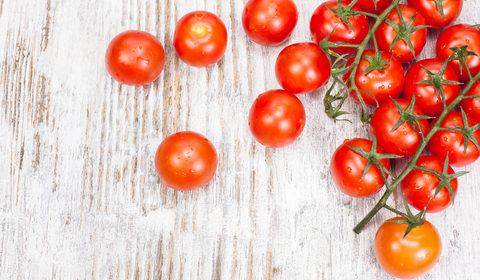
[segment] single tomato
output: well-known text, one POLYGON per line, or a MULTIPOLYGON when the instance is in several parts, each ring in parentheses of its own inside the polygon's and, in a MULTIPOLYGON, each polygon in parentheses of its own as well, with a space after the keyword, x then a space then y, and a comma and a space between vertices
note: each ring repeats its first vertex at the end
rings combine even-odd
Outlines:
POLYGON ((110 43, 107 49, 105 59, 107 70, 115 80, 127 85, 142 86, 150 83, 159 77, 163 69, 165 61, 163 46, 157 38, 147 32, 130 30, 118 34, 110 43))
POLYGON ((408 0, 408 4, 413 7, 417 9, 424 17, 428 25, 433 28, 443 28, 451 24, 454 20, 458 18, 462 10, 464 0, 443 0, 439 2, 442 5, 443 15, 441 14, 438 6, 437 5, 437 1, 433 0, 408 0))
MULTIPOLYGON (((476 97, 478 98, 471 98, 465 99, 461 101, 461 106, 467 114, 471 115, 474 118, 479 122, 480 122, 480 98, 476 97)), ((480 81, 477 81, 470 89, 466 94, 465 96, 475 96, 480 95, 480 81)))
POLYGON ((282 87, 291 93, 296 94, 311 92, 320 88, 326 84, 330 77, 330 64, 328 58, 319 46, 314 43, 298 43, 289 46, 282 50, 277 59, 275 67, 277 80, 282 87))
POLYGON ((202 135, 194 132, 187 131, 181 132, 168 136, 159 146, 155 156, 155 164, 157 172, 163 182, 168 186, 176 190, 186 191, 200 188, 208 184, 212 179, 215 174, 217 166, 217 154, 215 149, 211 142, 202 135))
POLYGON ((175 30, 173 42, 177 55, 186 63, 192 66, 199 67, 205 67, 217 63, 224 55, 227 45, 228 36, 226 28, 222 21, 214 14, 204 11, 196 11, 187 14, 180 19, 177 24, 175 30))

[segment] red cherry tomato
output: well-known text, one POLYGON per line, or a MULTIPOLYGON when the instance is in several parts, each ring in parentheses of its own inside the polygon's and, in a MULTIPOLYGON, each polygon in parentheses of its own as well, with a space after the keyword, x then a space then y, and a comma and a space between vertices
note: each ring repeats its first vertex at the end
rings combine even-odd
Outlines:
MULTIPOLYGON (((480 72, 480 29, 473 26, 462 24, 451 26, 444 30, 439 36, 436 45, 436 53, 438 58, 445 60, 454 55, 454 51, 450 49, 456 47, 460 48, 466 45, 468 51, 474 52, 478 56, 471 55, 466 57, 466 61, 472 75, 473 77, 480 72)), ((457 73, 461 81, 469 81, 469 76, 466 67, 462 65, 462 71, 460 71, 460 64, 457 58, 449 63, 457 73)))
POLYGON ((440 258, 442 249, 442 242, 437 230, 431 223, 427 221, 422 225, 415 228, 406 236, 405 235, 408 225, 402 224, 392 223, 392 221, 405 220, 405 218, 397 217, 386 221, 381 225, 376 234, 374 244, 374 250, 376 258, 381 267, 388 273, 394 277, 405 279, 411 279, 416 278, 426 273, 433 268, 440 258))
POLYGON ((298 43, 286 47, 278 56, 275 67, 277 80, 284 89, 295 94, 311 92, 316 90, 325 85, 328 81, 330 77, 330 64, 328 58, 319 46, 314 43, 298 43))
POLYGON ((305 110, 300 100, 295 95, 283 90, 272 90, 259 95, 253 104, 250 111, 249 118, 249 127, 254 137, 263 145, 273 148, 277 148, 286 146, 294 142, 299 136, 303 130, 305 123, 305 110))
POLYGON ((173 43, 177 54, 184 62, 192 66, 199 67, 205 67, 217 63, 223 56, 227 46, 227 31, 222 21, 214 14, 204 11, 196 11, 185 15, 177 23, 175 30, 173 43))
MULTIPOLYGON (((367 17, 363 15, 358 15, 347 18, 353 29, 353 30, 347 25, 340 18, 327 8, 328 7, 332 9, 338 9, 338 5, 337 0, 331 0, 326 2, 325 2, 316 9, 310 21, 310 28, 313 39, 316 43, 318 43, 325 38, 330 35, 328 41, 333 42, 341 42, 355 44, 359 44, 364 40, 368 33, 369 29, 369 22, 367 17)), ((340 53, 346 53, 353 52, 356 48, 346 47, 331 48, 331 50, 340 53)), ((340 2, 343 7, 349 6, 347 2, 343 0, 340 2)), ((353 10, 358 10, 357 8, 353 8, 353 10)))
MULTIPOLYGON (((478 121, 480 122, 480 98, 468 98, 470 99, 466 99, 462 100, 461 105, 465 112, 470 115, 478 121)), ((480 82, 477 81, 471 88, 467 93, 466 96, 475 96, 480 95, 480 82)))
MULTIPOLYGON (((391 51, 396 58, 402 63, 411 62, 414 58, 412 52, 404 40, 399 40, 391 49, 391 45, 397 35, 397 31, 387 22, 383 22, 376 31, 375 34, 379 49, 383 51, 391 51)), ((417 15, 413 23, 412 27, 418 26, 427 24, 424 18, 414 7, 406 5, 399 5, 401 14, 402 13, 404 22, 408 23, 410 19, 417 15)), ((413 47, 416 57, 420 54, 426 43, 427 29, 423 28, 412 33, 409 37, 413 47)), ((397 9, 395 9, 388 15, 387 19, 400 26, 401 26, 401 21, 397 9)))
MULTIPOLYGON (((380 67, 386 67, 386 70, 381 70, 375 69, 369 72, 365 75, 362 75, 371 63, 363 57, 375 57, 375 50, 366 50, 363 54, 357 69, 355 76, 355 83, 358 89, 361 91, 360 94, 366 104, 372 106, 376 106, 383 103, 391 98, 395 98, 402 92, 405 80, 403 67, 398 61, 397 59, 386 53, 382 53, 382 60, 388 60, 391 58, 390 62, 380 67)), ((359 101, 356 91, 351 91, 350 95, 355 101, 359 102, 359 101)), ((351 74, 351 70, 343 76, 343 80, 347 81, 351 74)), ((347 62, 347 66, 350 66, 354 61, 354 56, 347 62)))
MULTIPOLYGON (((372 146, 372 141, 365 139, 357 138, 350 140, 346 140, 342 145, 338 147, 333 156, 331 162, 331 171, 332 177, 337 187, 346 194, 353 197, 367 197, 380 191, 384 183, 381 173, 377 166, 372 164, 368 172, 362 179, 368 160, 363 156, 352 150, 350 147, 356 147, 370 153, 372 146)), ((380 162, 387 170, 390 168, 390 164, 388 160, 384 159, 380 162)), ((384 153, 381 149, 377 147, 377 153, 384 153)))
POLYGON ((408 0, 408 4, 416 9, 425 17, 427 24, 433 28, 443 28, 451 24, 460 14, 462 10, 464 0, 445 0, 441 1, 444 16, 440 13, 439 9, 435 0, 408 0))
MULTIPOLYGON (((394 1, 392 0, 358 0, 355 5, 360 9, 363 11, 375 14, 380 14, 394 1)), ((350 0, 349 3, 353 2, 350 0)))
MULTIPOLYGON (((458 167, 462 167, 470 164, 477 160, 480 155, 479 151, 475 145, 471 140, 468 141, 467 150, 464 149, 464 137, 462 133, 455 131, 438 131, 431 139, 428 144, 428 148, 432 154, 445 159, 448 153, 449 159, 449 163, 453 166, 458 167)), ((451 128, 464 127, 463 118, 461 112, 450 112, 441 124, 441 127, 446 128, 451 128)), ((472 117, 467 115, 467 119, 470 127, 476 125, 478 122, 472 117)), ((480 130, 474 131, 474 136, 480 143, 480 130)))
POLYGON ((246 5, 243 11, 242 21, 244 29, 249 38, 260 45, 269 46, 275 46, 280 44, 286 40, 291 34, 297 24, 298 16, 298 12, 294 2, 291 0, 249 0, 246 5))
POLYGON ((107 69, 114 79, 124 84, 138 86, 142 86, 150 83, 159 77, 163 69, 165 60, 163 47, 159 40, 151 34, 141 31, 130 30, 118 34, 110 43, 107 50, 105 59, 107 69))
POLYGON ((155 164, 158 175, 166 185, 176 190, 186 191, 200 188, 208 184, 212 179, 216 171, 217 165, 217 154, 215 149, 211 142, 202 135, 194 132, 187 131, 177 133, 169 136, 159 145, 155 158, 155 164))
MULTIPOLYGON (((406 99, 411 100, 414 93, 416 98, 416 104, 426 115, 433 116, 437 116, 441 114, 443 110, 442 94, 438 92, 434 86, 430 84, 418 84, 419 81, 432 80, 423 67, 435 74, 439 73, 443 65, 443 61, 439 59, 425 59, 418 62, 411 66, 411 67, 407 72, 405 83, 404 95, 406 99)), ((461 87, 457 84, 442 84, 447 106, 461 93, 461 87)), ((458 82, 458 77, 453 69, 448 65, 442 77, 445 80, 458 82)))
MULTIPOLYGON (((439 182, 438 177, 433 174, 418 169, 414 169, 409 173, 401 183, 402 191, 407 202, 421 212, 428 204, 427 211, 429 213, 434 213, 442 211, 452 204, 451 196, 447 188, 443 187, 439 193, 435 196, 436 189, 438 188, 439 182)), ((417 166, 429 169, 437 172, 441 174, 443 173, 444 160, 435 156, 421 156, 417 161, 417 166)), ((457 192, 457 179, 449 181, 455 196, 457 192)), ((448 170, 448 174, 455 174, 454 170, 449 165, 448 170)))
MULTIPOLYGON (((381 105, 374 113, 370 122, 371 134, 377 136, 378 145, 385 153, 398 155, 406 157, 413 156, 416 152, 422 141, 421 134, 416 131, 418 131, 418 127, 405 122, 393 131, 392 130, 401 117, 400 112, 393 101, 389 100, 381 105)), ((429 122, 425 119, 419 119, 420 128, 425 136, 430 130, 429 122)), ((403 99, 397 99, 395 100, 403 110, 407 110, 410 104, 410 101, 403 99)), ((413 113, 415 115, 423 115, 423 112, 416 106, 414 106, 413 113)))

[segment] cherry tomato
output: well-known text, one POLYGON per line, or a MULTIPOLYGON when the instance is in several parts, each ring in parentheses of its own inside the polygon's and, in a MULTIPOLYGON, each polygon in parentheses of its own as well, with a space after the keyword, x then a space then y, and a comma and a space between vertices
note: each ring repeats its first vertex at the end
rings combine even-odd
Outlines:
POLYGON ((269 46, 275 46, 280 44, 286 40, 291 34, 297 24, 298 16, 298 12, 294 2, 291 0, 249 0, 246 5, 243 11, 242 21, 244 29, 249 38, 260 45, 269 46))
MULTIPOLYGON (((439 212, 445 209, 452 204, 451 196, 447 188, 443 187, 439 193, 435 196, 435 193, 439 183, 438 177, 432 174, 418 169, 414 169, 409 173, 401 183, 402 191, 407 202, 421 212, 428 204, 427 212, 432 213, 439 212)), ((444 164, 444 160, 435 156, 421 156, 417 161, 417 166, 418 166, 432 170, 442 174, 444 164)), ((457 192, 457 179, 449 181, 455 196, 457 192)), ((449 165, 448 170, 448 174, 454 174, 454 171, 449 165)))
MULTIPOLYGON (((392 130, 401 117, 401 114, 393 101, 389 100, 381 105, 374 113, 370 122, 371 134, 377 137, 378 144, 385 153, 398 155, 406 157, 413 156, 416 152, 422 141, 421 134, 417 132, 419 130, 416 124, 415 128, 409 123, 405 122, 393 131, 392 130)), ((419 119, 420 128, 425 136, 430 130, 429 122, 425 119, 419 119)), ((395 99, 402 109, 406 111, 410 104, 410 101, 403 99, 395 99)), ((423 115, 423 112, 416 106, 413 107, 413 115, 423 115)))
MULTIPOLYGON (((466 57, 466 61, 472 75, 473 77, 480 72, 480 29, 473 26, 463 24, 459 24, 448 27, 439 36, 436 45, 436 53, 438 58, 445 60, 455 54, 450 48, 460 48, 464 46, 468 46, 466 50, 476 53, 478 56, 470 55, 466 57)), ((462 66, 462 71, 460 71, 460 64, 458 59, 450 61, 450 64, 457 73, 461 81, 469 81, 469 76, 465 65, 462 66)))
POLYGON ((217 165, 217 154, 215 149, 211 142, 202 135, 194 132, 187 131, 177 133, 169 136, 159 145, 155 158, 155 164, 158 175, 166 185, 176 190, 186 191, 200 188, 208 184, 212 179, 216 171, 217 165))
POLYGON ((300 100, 295 95, 283 90, 272 90, 259 95, 251 107, 249 117, 249 127, 254 137, 263 145, 273 148, 277 148, 286 146, 294 142, 299 136, 303 130, 305 123, 305 110, 300 100))
POLYGON ((118 34, 110 43, 107 49, 105 60, 107 69, 114 79, 124 84, 138 86, 142 86, 150 83, 159 77, 163 69, 165 60, 163 47, 159 40, 151 34, 141 31, 130 30, 118 34))
POLYGON ((199 67, 205 67, 217 63, 223 56, 227 46, 227 31, 222 21, 215 15, 209 12, 203 11, 195 11, 187 14, 180 19, 176 25, 173 44, 177 54, 184 62, 192 66, 199 67))
MULTIPOLYGON (((416 62, 407 72, 405 82, 404 97, 410 101, 415 93, 416 104, 426 115, 433 116, 437 116, 441 114, 443 110, 442 94, 431 84, 418 84, 419 81, 432 80, 423 67, 435 74, 439 73, 443 65, 443 61, 439 59, 427 59, 416 62)), ((461 87, 457 84, 448 84, 442 83, 447 106, 461 93, 461 87)), ((448 65, 442 77, 443 80, 458 82, 458 77, 454 69, 449 66, 448 65)))
MULTIPOLYGON (((428 148, 432 154, 445 159, 448 153, 449 159, 449 163, 453 166, 458 167, 462 167, 470 164, 477 160, 480 155, 479 151, 475 145, 471 140, 468 141, 467 150, 464 149, 464 137, 462 133, 455 131, 438 131, 431 139, 428 144, 428 148)), ((463 118, 461 112, 450 112, 445 118, 441 124, 441 127, 446 128, 451 128, 464 127, 463 118)), ((475 119, 467 115, 467 118, 470 128, 478 123, 475 119)), ((473 134, 479 143, 480 141, 480 130, 476 130, 473 134)))
MULTIPOLYGON (((383 103, 391 98, 395 98, 402 92, 405 78, 403 68, 397 59, 386 53, 382 53, 381 60, 392 60, 384 65, 379 65, 381 68, 386 66, 385 70, 374 69, 363 76, 364 71, 372 64, 364 57, 375 57, 375 50, 366 50, 363 54, 357 69, 355 76, 355 83, 359 90, 361 91, 360 94, 366 104, 372 106, 376 106, 383 103)), ((356 91, 351 91, 350 95, 355 101, 359 102, 359 101, 356 91)), ((343 76, 343 80, 347 81, 351 74, 351 70, 343 76)), ((354 56, 347 62, 347 66, 350 66, 354 60, 354 56)))
MULTIPOLYGON (((331 162, 331 171, 332 177, 337 187, 346 194, 353 197, 367 197, 380 191, 384 183, 381 173, 378 167, 372 164, 368 172, 362 179, 368 160, 363 156, 352 150, 350 147, 356 147, 370 153, 372 146, 372 142, 366 139, 356 138, 351 140, 346 140, 342 145, 338 147, 333 156, 331 162)), ((386 159, 382 159, 381 164, 388 170, 390 167, 390 162, 386 159)), ((384 153, 381 149, 377 147, 377 153, 384 153)))
POLYGON ((416 9, 425 17, 427 24, 433 28, 443 28, 451 24, 460 14, 462 10, 464 0, 445 0, 441 1, 444 17, 441 14, 435 0, 408 0, 408 4, 416 9))
MULTIPOLYGON (((380 14, 394 1, 392 0, 358 0, 355 5, 360 9, 363 11, 370 13, 376 14, 380 14)), ((353 2, 350 0, 349 3, 353 2)))
POLYGON ((376 234, 374 244, 374 250, 377 261, 386 272, 395 277, 405 279, 409 279, 418 277, 428 272, 438 261, 440 257, 442 249, 442 244, 441 239, 436 229, 431 223, 427 221, 422 225, 412 229, 408 235, 404 237, 407 229, 407 224, 401 224, 391 223, 391 221, 405 220, 405 218, 397 217, 386 221, 381 225, 376 234))
POLYGON ((328 58, 319 46, 314 43, 298 43, 286 47, 278 56, 275 67, 277 80, 284 89, 295 94, 311 92, 316 90, 325 85, 328 81, 330 77, 330 64, 328 58))
MULTIPOLYGON (((410 62, 421 53, 426 43, 427 29, 425 28, 413 32, 409 37, 412 44, 415 56, 412 53, 406 42, 402 39, 395 43, 392 49, 391 45, 397 35, 397 31, 386 21, 381 23, 375 34, 379 49, 383 51, 391 51, 396 58, 402 63, 410 62)), ((402 14, 404 23, 408 23, 416 14, 416 17, 413 23, 412 27, 414 27, 427 24, 424 18, 414 7, 406 5, 399 5, 401 14, 402 14)), ((393 9, 387 18, 387 19, 400 26, 402 25, 397 9, 393 9)))
MULTIPOLYGON (((480 98, 468 98, 470 99, 465 99, 461 101, 461 106, 467 114, 471 115, 475 119, 480 122, 480 98)), ((466 94, 466 96, 475 96, 480 95, 480 82, 478 81, 477 81, 466 94)))
MULTIPOLYGON (((310 22, 310 28, 313 39, 316 43, 318 43, 325 38, 330 35, 328 41, 333 42, 341 42, 355 44, 359 44, 364 40, 368 33, 369 29, 369 22, 367 17, 363 15, 358 15, 349 17, 348 20, 353 29, 353 30, 346 24, 340 18, 327 8, 328 7, 335 10, 339 8, 337 0, 330 0, 320 5, 315 11, 310 22)), ((346 47, 337 47, 330 50, 340 53, 346 53, 353 52, 356 48, 346 47)), ((347 2, 342 0, 340 2, 343 7, 349 6, 347 2)), ((353 10, 357 10, 359 9, 354 7, 353 10)))

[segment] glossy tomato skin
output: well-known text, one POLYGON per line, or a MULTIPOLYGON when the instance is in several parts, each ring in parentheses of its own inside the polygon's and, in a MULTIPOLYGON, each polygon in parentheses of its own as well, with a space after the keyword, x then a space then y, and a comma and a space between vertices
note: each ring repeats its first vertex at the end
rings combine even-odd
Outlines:
POLYGON ((277 148, 286 146, 294 142, 300 135, 303 130, 305 123, 305 110, 300 100, 295 95, 283 90, 272 90, 259 95, 251 107, 249 115, 249 126, 252 133, 256 140, 265 146, 272 148, 277 148))
MULTIPOLYGON (((376 106, 383 103, 391 98, 394 98, 401 94, 404 86, 405 77, 403 68, 399 61, 387 53, 382 53, 382 60, 387 60, 391 58, 390 64, 384 65, 388 68, 385 70, 373 70, 365 75, 362 75, 370 65, 369 61, 363 58, 360 61, 355 77, 355 82, 365 103, 370 106, 376 106)), ((365 50, 363 56, 375 57, 375 50, 365 50)), ((351 91, 350 96, 358 103, 359 101, 356 91, 351 91)), ((351 70, 343 76, 343 80, 345 81, 351 76, 351 70)), ((350 66, 353 62, 355 58, 353 57, 347 62, 347 66, 350 66)))
MULTIPOLYGON (((437 74, 441 69, 443 65, 443 61, 439 59, 426 59, 417 62, 407 71, 405 83, 404 96, 406 99, 411 100, 414 93, 416 98, 416 104, 427 116, 439 116, 443 110, 443 105, 441 93, 437 96, 437 91, 433 85, 417 84, 417 82, 432 79, 423 68, 424 67, 429 70, 434 74, 437 74)), ((461 93, 461 87, 457 84, 443 84, 444 91, 447 107, 461 93)), ((443 75, 443 79, 446 80, 458 82, 458 77, 454 69, 449 66, 448 65, 443 75)))
MULTIPOLYGON (((333 9, 338 9, 338 5, 337 0, 329 0, 320 5, 314 12, 310 22, 310 28, 313 40, 318 43, 325 38, 330 35, 329 40, 331 42, 341 42, 355 44, 359 44, 364 40, 368 33, 369 29, 369 22, 367 17, 363 15, 358 15, 348 18, 349 21, 354 30, 349 27, 337 16, 328 9, 327 6, 333 9)), ((341 54, 346 53, 353 52, 356 48, 346 47, 340 47, 336 48, 331 48, 331 50, 341 54)), ((340 3, 343 7, 348 6, 348 2, 342 0, 340 3)), ((353 10, 358 10, 358 8, 353 8, 353 10)))
POLYGON ((215 174, 218 160, 216 150, 210 141, 202 135, 191 131, 184 131, 168 136, 159 146, 155 156, 155 164, 158 175, 166 185, 176 190, 185 191, 193 190, 203 187, 209 183, 215 174))
POLYGON ((214 14, 204 11, 196 11, 187 14, 180 19, 177 24, 175 30, 173 44, 177 54, 184 62, 192 66, 199 67, 205 67, 217 63, 223 56, 227 46, 228 36, 226 28, 222 21, 214 14))
MULTIPOLYGON (((444 187, 435 197, 435 193, 439 183, 438 177, 430 173, 415 169, 409 173, 401 183, 402 191, 407 202, 421 212, 428 204, 427 211, 429 213, 435 213, 444 210, 452 204, 452 200, 448 188, 444 187)), ((417 166, 423 167, 437 172, 441 174, 443 173, 444 160, 435 156, 421 156, 417 161, 417 166)), ((458 186, 457 179, 450 180, 450 184, 455 195, 456 195, 458 186)), ((454 171, 449 165, 448 170, 448 174, 454 174, 454 171)))
POLYGON ((298 43, 286 47, 278 56, 275 67, 277 80, 282 87, 291 93, 296 94, 306 93, 314 91, 325 85, 329 80, 331 72, 330 68, 330 63, 327 57, 320 47, 314 43, 298 43))
MULTIPOLYGON (((467 150, 464 150, 464 137, 462 133, 454 131, 438 131, 430 140, 427 147, 432 154, 445 159, 448 153, 450 166, 458 167, 462 167, 470 164, 477 160, 480 155, 479 151, 471 140, 468 141, 467 150)), ((450 112, 445 118, 441 124, 441 127, 448 128, 464 127, 463 118, 461 112, 450 112)), ((475 119, 468 115, 467 118, 470 126, 476 125, 478 123, 475 119)), ((477 130, 474 134, 475 138, 480 142, 480 130, 477 130)))
MULTIPOLYGON (((392 100, 389 100, 381 105, 374 113, 371 119, 370 126, 371 135, 376 135, 379 147, 386 153, 407 157, 413 156, 416 152, 422 141, 421 134, 417 132, 419 127, 414 127, 410 124, 405 122, 392 132, 392 129, 401 117, 400 113, 392 100)), ((426 119, 419 120, 420 128, 423 132, 425 136, 430 132, 430 125, 426 119)), ((410 101, 403 99, 396 99, 395 101, 400 105, 403 110, 407 110, 408 106, 410 105, 410 101)), ((413 115, 423 115, 423 113, 416 105, 413 110, 413 115)))
POLYGON ((244 9, 242 19, 243 27, 248 37, 253 41, 261 45, 268 46, 276 46, 287 40, 293 31, 298 21, 298 12, 295 3, 291 0, 249 0, 244 9))
MULTIPOLYGON (((355 5, 361 10, 367 12, 375 14, 381 14, 393 1, 394 0, 358 0, 355 5), (376 1, 376 6, 374 2, 374 1, 376 1)), ((353 1, 349 1, 350 4, 353 1)))
MULTIPOLYGON (((354 138, 356 139, 346 140, 342 145, 338 147, 333 156, 331 162, 331 171, 332 177, 337 187, 346 194, 353 197, 368 197, 380 191, 384 183, 381 173, 377 166, 371 165, 370 169, 363 179, 362 178, 364 172, 367 164, 367 159, 354 151, 349 147, 356 147, 368 152, 370 152, 372 147, 372 143, 369 139, 354 138)), ((387 170, 390 168, 390 164, 388 160, 385 159, 380 162, 387 170)), ((377 147, 377 153, 384 153, 381 149, 377 147)))
MULTIPOLYGON (((397 31, 391 26, 387 22, 383 22, 375 32, 375 36, 380 50, 388 52, 392 43, 397 35, 397 31)), ((411 61, 415 58, 405 41, 399 40, 393 47, 391 51, 395 57, 399 60, 400 63, 406 63, 411 61)), ((406 5, 399 5, 405 24, 416 14, 417 15, 413 23, 413 26, 418 26, 427 24, 424 18, 414 7, 406 5)), ((426 43, 427 29, 423 28, 410 35, 410 39, 412 43, 415 54, 417 56, 421 53, 426 43)), ((397 9, 393 9, 390 13, 387 18, 394 23, 401 25, 401 21, 397 9)))
POLYGON ((159 77, 163 69, 165 61, 163 46, 157 38, 147 32, 132 30, 119 33, 110 43, 107 49, 105 60, 108 71, 115 80, 127 85, 142 86, 150 83, 159 77))
MULTIPOLYGON (((480 122, 480 98, 469 98, 461 101, 461 106, 465 112, 480 122)), ((478 81, 477 81, 466 94, 466 96, 475 96, 480 95, 480 82, 478 81)))
POLYGON ((408 4, 416 9, 425 17, 427 24, 433 28, 443 28, 449 25, 456 19, 457 19, 461 12, 463 7, 463 0, 443 0, 442 3, 443 11, 445 18, 440 13, 436 3, 434 0, 408 0, 408 4))
POLYGON ((392 276, 403 279, 410 279, 418 277, 426 273, 435 266, 441 256, 442 246, 442 242, 437 230, 431 223, 427 221, 422 225, 412 230, 408 235, 404 237, 407 229, 407 224, 399 224, 390 222, 403 219, 398 217, 386 221, 381 225, 376 234, 374 242, 374 250, 377 260, 383 269, 392 276))
MULTIPOLYGON (((467 50, 479 54, 479 56, 467 56, 466 60, 473 77, 480 72, 480 30, 479 28, 470 25, 462 24, 458 24, 449 27, 442 32, 437 39, 436 48, 436 53, 438 58, 445 60, 454 55, 454 52, 450 49, 454 47, 459 48, 466 45, 468 46, 467 50)), ((458 59, 456 59, 449 62, 449 63, 458 75, 461 81, 468 81, 469 79, 468 73, 464 65, 461 72, 460 70, 460 64, 458 59)))

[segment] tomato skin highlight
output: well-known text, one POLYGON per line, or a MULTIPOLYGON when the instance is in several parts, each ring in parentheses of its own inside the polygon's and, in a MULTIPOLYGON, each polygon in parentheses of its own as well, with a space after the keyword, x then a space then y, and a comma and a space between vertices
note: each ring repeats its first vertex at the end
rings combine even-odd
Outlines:
POLYGON ((442 242, 437 230, 431 223, 427 221, 422 225, 412 230, 408 235, 404 237, 408 225, 391 223, 389 221, 405 220, 405 218, 396 217, 388 220, 381 225, 376 234, 374 242, 374 250, 377 261, 386 272, 395 277, 403 279, 410 279, 418 277, 426 273, 433 268, 440 258, 442 249, 442 242))
MULTIPOLYGON (((461 47, 467 45, 467 51, 471 51, 480 55, 480 29, 470 25, 462 24, 458 24, 446 28, 438 37, 436 45, 436 52, 438 59, 445 60, 454 55, 454 52, 450 48, 456 47, 460 48, 461 47)), ((449 62, 449 64, 456 72, 459 77, 460 81, 468 81, 469 79, 468 73, 466 67, 462 65, 462 71, 460 71, 460 64, 458 58, 449 62)), ((465 58, 471 72, 472 77, 480 72, 480 56, 468 56, 465 58)))
MULTIPOLYGON (((360 44, 366 37, 369 31, 369 22, 367 17, 363 15, 358 15, 348 18, 349 21, 354 30, 349 27, 337 16, 328 9, 327 6, 333 9, 338 9, 338 5, 337 0, 329 0, 320 5, 314 12, 310 22, 310 27, 312 38, 317 44, 326 37, 330 35, 329 40, 331 42, 341 42, 355 44, 360 44)), ((331 50, 341 54, 355 51, 357 49, 350 47, 339 47, 337 48, 331 48, 331 50)), ((348 6, 347 2, 342 0, 340 3, 344 7, 348 6)), ((359 9, 354 7, 353 10, 357 10, 359 9)))
POLYGON ((146 32, 133 30, 129 30, 121 33, 112 39, 107 49, 105 59, 107 69, 111 76, 119 82, 127 85, 140 86, 146 85, 152 82, 159 77, 163 69, 165 61, 164 50, 162 45, 158 39, 152 35, 146 32))
MULTIPOLYGON (((439 116, 443 110, 442 94, 437 95, 437 91, 433 85, 416 84, 419 82, 425 80, 430 80, 431 78, 423 68, 424 67, 431 71, 433 74, 437 74, 441 69, 443 65, 443 61, 439 59, 426 59, 416 62, 407 72, 404 93, 404 97, 409 100, 411 100, 414 93, 416 98, 416 104, 427 116, 439 116)), ((456 84, 443 84, 444 92, 447 106, 451 104, 461 91, 460 85, 456 84)), ((454 69, 449 66, 448 65, 443 75, 443 79, 458 82, 458 77, 454 69)))
MULTIPOLYGON (((386 53, 382 53, 382 60, 387 60, 391 58, 391 60, 386 70, 373 70, 365 75, 362 75, 366 69, 370 66, 370 62, 363 58, 360 60, 355 77, 355 82, 366 105, 372 106, 376 106, 385 102, 400 95, 403 89, 405 80, 404 71, 402 66, 397 59, 386 53)), ((365 50, 362 56, 366 56, 375 57, 375 50, 365 50)), ((358 103, 360 102, 356 92, 351 90, 350 97, 352 98, 358 103)), ((352 69, 343 76, 343 80, 346 81, 352 73, 352 69)), ((355 58, 353 56, 346 64, 347 67, 353 63, 355 58)))
POLYGON ((259 95, 251 107, 249 115, 249 126, 252 133, 256 140, 265 146, 272 148, 278 148, 286 146, 294 142, 300 135, 304 128, 305 122, 305 111, 302 103, 295 95, 283 90, 271 90, 259 95))
MULTIPOLYGON (((468 114, 474 118, 479 122, 480 122, 480 98, 469 98, 461 101, 461 106, 467 114, 468 114)), ((480 95, 480 82, 478 81, 477 81, 466 94, 465 96, 473 96, 480 95)))
MULTIPOLYGON (((405 41, 399 40, 390 51, 390 46, 397 34, 396 30, 386 22, 382 22, 374 34, 377 40, 378 47, 381 51, 392 52, 395 58, 397 58, 400 63, 406 63, 411 61, 415 58, 405 41)), ((414 32, 409 36, 416 56, 418 56, 425 47, 427 34, 427 29, 423 28, 414 32)), ((405 24, 417 13, 413 26, 418 26, 427 24, 424 18, 415 8, 410 6, 401 4, 399 5, 405 24)), ((401 26, 401 21, 397 9, 393 9, 387 17, 389 20, 401 26)))
POLYGON ((331 73, 329 60, 321 48, 316 43, 298 43, 289 46, 282 50, 277 59, 275 67, 277 80, 284 89, 294 94, 299 94, 311 92, 317 90, 323 86, 328 82, 331 73))
MULTIPOLYGON (((436 197, 435 193, 439 183, 438 177, 433 174, 416 169, 414 169, 409 173, 401 183, 401 188, 407 202, 421 212, 428 204, 427 211, 429 213, 436 213, 444 210, 452 204, 452 200, 449 192, 447 188, 443 187, 436 197)), ((417 166, 423 167, 437 172, 441 174, 443 173, 444 160, 436 156, 421 156, 417 161, 417 166)), ((456 197, 458 186, 457 178, 455 178, 449 182, 456 197)), ((454 174, 454 171, 449 165, 448 170, 448 174, 454 174)))
MULTIPOLYGON (((340 145, 332 156, 330 169, 333 180, 338 188, 347 195, 354 197, 367 197, 379 192, 383 186, 384 182, 380 171, 376 165, 372 164, 369 170, 363 179, 362 179, 368 160, 364 157, 352 150, 350 147, 356 147, 370 153, 372 146, 372 141, 360 138, 356 138, 351 140, 347 140, 341 145, 340 145)), ((390 164, 388 160, 384 159, 380 162, 388 171, 390 167, 390 164)), ((384 153, 381 149, 377 147, 377 153, 384 153)))
MULTIPOLYGON (((430 140, 427 147, 432 154, 444 159, 445 159, 448 153, 449 159, 449 164, 455 167, 464 167, 476 161, 480 155, 479 151, 471 140, 468 141, 467 150, 464 150, 464 137, 462 133, 455 131, 438 131, 430 140)), ((455 128, 458 126, 463 128, 464 124, 462 114, 459 112, 450 112, 445 118, 441 124, 441 127, 446 128, 455 128)), ((467 116, 469 126, 473 126, 479 123, 475 119, 468 115, 467 116)), ((474 132, 475 137, 480 143, 480 129, 474 132)))
POLYGON ((249 38, 256 43, 265 46, 276 46, 286 41, 293 31, 298 21, 298 12, 295 3, 291 0, 249 0, 245 6, 242 17, 242 22, 244 30, 249 38))
POLYGON ((442 3, 443 11, 445 18, 443 18, 438 9, 436 2, 432 0, 408 0, 408 4, 416 9, 425 17, 427 24, 433 28, 443 28, 449 25, 456 19, 457 19, 461 12, 463 7, 463 0, 443 0, 442 3))
MULTIPOLYGON (((413 156, 416 152, 422 141, 421 134, 417 132, 418 128, 415 129, 411 124, 405 122, 392 132, 392 129, 401 117, 400 113, 392 100, 389 100, 381 105, 373 114, 370 124, 370 131, 372 136, 376 135, 379 147, 386 153, 407 157, 413 156)), ((430 130, 430 126, 427 120, 423 119, 419 119, 420 128, 426 136, 430 130)), ((403 99, 396 99, 396 100, 403 110, 407 110, 408 106, 410 105, 410 101, 403 99)), ((416 105, 413 110, 413 115, 422 115, 424 114, 416 105)))
POLYGON ((168 186, 176 190, 183 191, 188 191, 197 189, 205 186, 211 181, 215 174, 218 160, 217 154, 215 148, 210 141, 201 134, 189 131, 175 133, 165 138, 158 148, 155 157, 155 166, 158 174, 163 182, 168 186))
MULTIPOLYGON (((394 1, 392 0, 358 0, 355 5, 361 10, 370 13, 376 14, 380 14, 394 1), (373 1, 376 1, 376 5, 375 7, 375 2, 373 1)), ((350 4, 353 1, 349 1, 350 4)))
POLYGON ((175 30, 173 42, 176 52, 180 59, 189 65, 196 67, 206 67, 216 63, 223 57, 227 46, 228 36, 226 28, 224 24, 215 14, 205 11, 197 11, 186 14, 177 23, 175 30))

